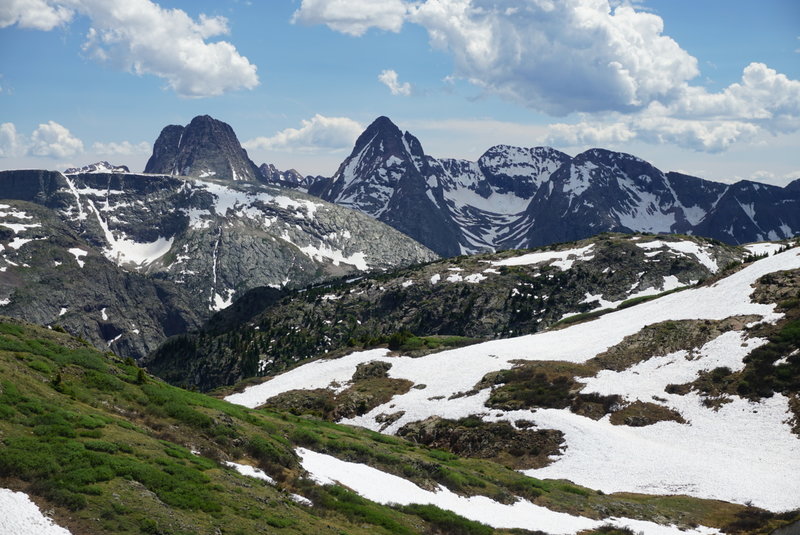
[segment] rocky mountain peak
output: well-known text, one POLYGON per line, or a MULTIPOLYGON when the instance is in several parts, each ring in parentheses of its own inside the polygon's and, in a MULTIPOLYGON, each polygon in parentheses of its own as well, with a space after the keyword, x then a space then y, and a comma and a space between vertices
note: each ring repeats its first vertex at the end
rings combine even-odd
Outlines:
POLYGON ((441 214, 440 204, 444 202, 440 192, 430 193, 428 179, 432 172, 420 142, 409 132, 404 133, 386 117, 379 117, 360 135, 350 156, 344 161, 331 179, 309 188, 309 192, 331 202, 358 210, 371 216, 422 242, 439 254, 448 255, 460 254, 456 226, 441 214))
POLYGON ((492 188, 500 193, 513 193, 519 197, 531 198, 541 184, 547 180, 561 165, 570 160, 569 155, 548 147, 541 147, 527 148, 505 145, 495 145, 486 151, 478 160, 478 164, 487 182, 492 188))
POLYGON ((341 165, 321 195, 324 199, 354 207, 378 219, 385 211, 394 191, 399 188, 401 183, 409 181, 421 182, 420 166, 425 165, 425 157, 420 142, 408 132, 404 133, 386 117, 382 116, 373 121, 357 140, 353 152, 341 165))
POLYGON ((75 167, 66 169, 63 174, 93 173, 129 173, 130 171, 128 167, 123 165, 119 166, 113 165, 106 161, 101 161, 78 168, 75 167))
POLYGON ((605 162, 618 161, 635 161, 644 163, 644 160, 628 153, 613 151, 608 149, 598 148, 591 148, 575 156, 575 160, 582 159, 586 159, 605 162))
POLYGON ((259 181, 260 173, 243 148, 230 125, 206 115, 195 117, 187 126, 171 125, 164 128, 154 144, 153 153, 145 168, 145 173, 180 175, 201 178, 211 177, 239 181, 259 181))
POLYGON ((305 177, 296 170, 295 169, 291 169, 284 171, 279 170, 275 165, 264 163, 258 168, 264 181, 287 187, 298 187, 304 184, 305 177))
POLYGON ((399 156, 405 152, 404 137, 402 131, 387 117, 381 116, 371 123, 358 138, 351 154, 349 158, 354 158, 363 153, 367 147, 372 147, 371 153, 383 154, 399 156))

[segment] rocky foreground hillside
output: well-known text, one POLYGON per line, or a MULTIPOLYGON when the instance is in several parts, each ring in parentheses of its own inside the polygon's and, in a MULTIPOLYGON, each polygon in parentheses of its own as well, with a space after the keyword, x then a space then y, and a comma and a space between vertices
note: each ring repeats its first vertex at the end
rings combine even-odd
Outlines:
POLYGON ((60 325, 98 346, 140 359, 168 336, 198 327, 201 322, 252 287, 300 287, 349 274, 384 269, 432 260, 435 255, 409 238, 367 216, 296 192, 263 185, 222 180, 98 171, 85 172, 17 171, 0 172, 0 221, 3 256, 0 268, 0 291, 5 313, 46 325, 60 325))
POLYGON ((574 321, 584 314, 597 314, 653 295, 694 285, 713 276, 727 266, 741 262, 748 250, 701 239, 682 236, 608 235, 533 251, 517 251, 453 258, 397 271, 305 289, 283 296, 263 290, 246 295, 212 320, 201 332, 173 338, 146 360, 149 370, 177 384, 209 389, 255 375, 269 375, 293 365, 303 359, 360 347, 419 344, 418 352, 448 344, 457 345, 542 331, 561 321, 574 321), (437 337, 423 341, 417 337, 437 337))

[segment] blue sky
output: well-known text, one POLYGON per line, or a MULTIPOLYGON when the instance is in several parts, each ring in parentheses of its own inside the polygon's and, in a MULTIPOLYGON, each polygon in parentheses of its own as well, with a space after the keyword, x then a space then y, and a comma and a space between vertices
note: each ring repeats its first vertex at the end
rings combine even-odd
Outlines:
POLYGON ((634 153, 665 171, 677 170, 716 180, 756 179, 780 185, 800 176, 800 8, 797 0, 735 1, 643 0, 634 3, 602 0, 221 0, 217 1, 87 0, 4 0, 0 2, 0 169, 31 167, 58 169, 104 159, 141 171, 162 126, 188 123, 195 115, 208 114, 231 124, 257 164, 268 162, 305 173, 331 175, 351 149, 355 136, 377 116, 386 115, 419 138, 426 152, 435 156, 476 159, 493 144, 550 145, 573 155, 594 146, 634 153))

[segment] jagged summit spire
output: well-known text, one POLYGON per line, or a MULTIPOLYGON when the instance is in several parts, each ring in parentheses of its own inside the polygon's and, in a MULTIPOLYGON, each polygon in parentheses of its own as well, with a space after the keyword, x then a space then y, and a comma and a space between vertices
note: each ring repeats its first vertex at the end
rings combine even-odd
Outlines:
POLYGON ((402 137, 402 132, 387 116, 380 116, 371 123, 357 139, 351 157, 356 155, 362 151, 364 147, 374 141, 379 142, 383 141, 393 145, 397 143, 401 143, 402 137))
POLYGON ((153 153, 145 168, 145 172, 187 176, 203 178, 210 177, 240 181, 259 181, 260 172, 242 147, 231 126, 208 115, 201 115, 193 118, 187 126, 169 125, 162 130, 154 145, 153 153))

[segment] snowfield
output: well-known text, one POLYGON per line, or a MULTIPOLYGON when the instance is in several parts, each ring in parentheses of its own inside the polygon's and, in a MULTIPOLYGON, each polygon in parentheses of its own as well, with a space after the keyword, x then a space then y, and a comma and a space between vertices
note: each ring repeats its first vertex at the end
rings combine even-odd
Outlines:
POLYGON ((496 261, 490 262, 493 267, 505 266, 518 266, 529 265, 547 262, 551 262, 551 265, 558 267, 563 271, 570 269, 575 261, 586 261, 593 258, 592 252, 594 245, 593 243, 582 248, 559 251, 550 251, 531 253, 496 261))
POLYGON ((528 419, 543 429, 557 429, 565 433, 565 450, 549 467, 527 472, 539 478, 561 478, 606 492, 627 491, 654 494, 680 494, 754 505, 776 511, 800 507, 800 479, 785 476, 800 473, 800 439, 791 433, 787 398, 779 395, 754 403, 736 397, 717 411, 705 407, 694 393, 684 396, 666 394, 665 385, 692 381, 699 371, 724 366, 741 370, 743 357, 765 340, 745 337, 744 333, 728 332, 690 354, 680 352, 650 359, 621 372, 604 371, 586 381, 586 392, 623 395, 629 402, 638 399, 667 406, 680 413, 687 423, 663 422, 644 427, 613 426, 607 418, 596 421, 562 410, 546 409, 504 412, 484 407, 491 390, 448 400, 455 393, 471 391, 486 373, 513 367, 515 360, 549 360, 583 363, 649 325, 667 320, 700 319, 719 320, 736 315, 754 315, 769 323, 780 319, 773 306, 751 302, 752 284, 765 273, 800 268, 800 247, 755 262, 712 285, 676 293, 564 329, 489 342, 415 358, 389 356, 387 350, 379 349, 354 353, 338 359, 311 362, 225 399, 250 407, 260 406, 269 398, 287 390, 328 387, 332 381, 345 385, 359 364, 378 359, 391 363, 390 377, 407 379, 420 385, 365 414, 342 422, 393 434, 405 424, 434 416, 457 418, 479 413, 486 421, 528 419), (375 417, 401 411, 406 414, 384 429, 375 417))
POLYGON ((434 492, 422 489, 413 483, 397 476, 383 472, 367 465, 343 461, 331 456, 298 447, 297 451, 303 466, 317 483, 324 485, 338 483, 353 489, 363 497, 382 504, 431 504, 456 513, 466 518, 484 523, 496 528, 524 528, 541 530, 553 535, 572 534, 611 523, 618 526, 623 526, 652 535, 671 535, 716 534, 717 530, 700 526, 695 530, 683 531, 673 526, 663 526, 654 523, 623 518, 611 518, 600 521, 550 510, 521 499, 510 505, 500 503, 483 496, 464 497, 456 494, 441 486, 434 492))
POLYGON ((40 509, 25 493, 12 491, 8 489, 0 488, 0 533, 11 535, 71 535, 70 531, 57 525, 49 518, 43 515, 40 509))

